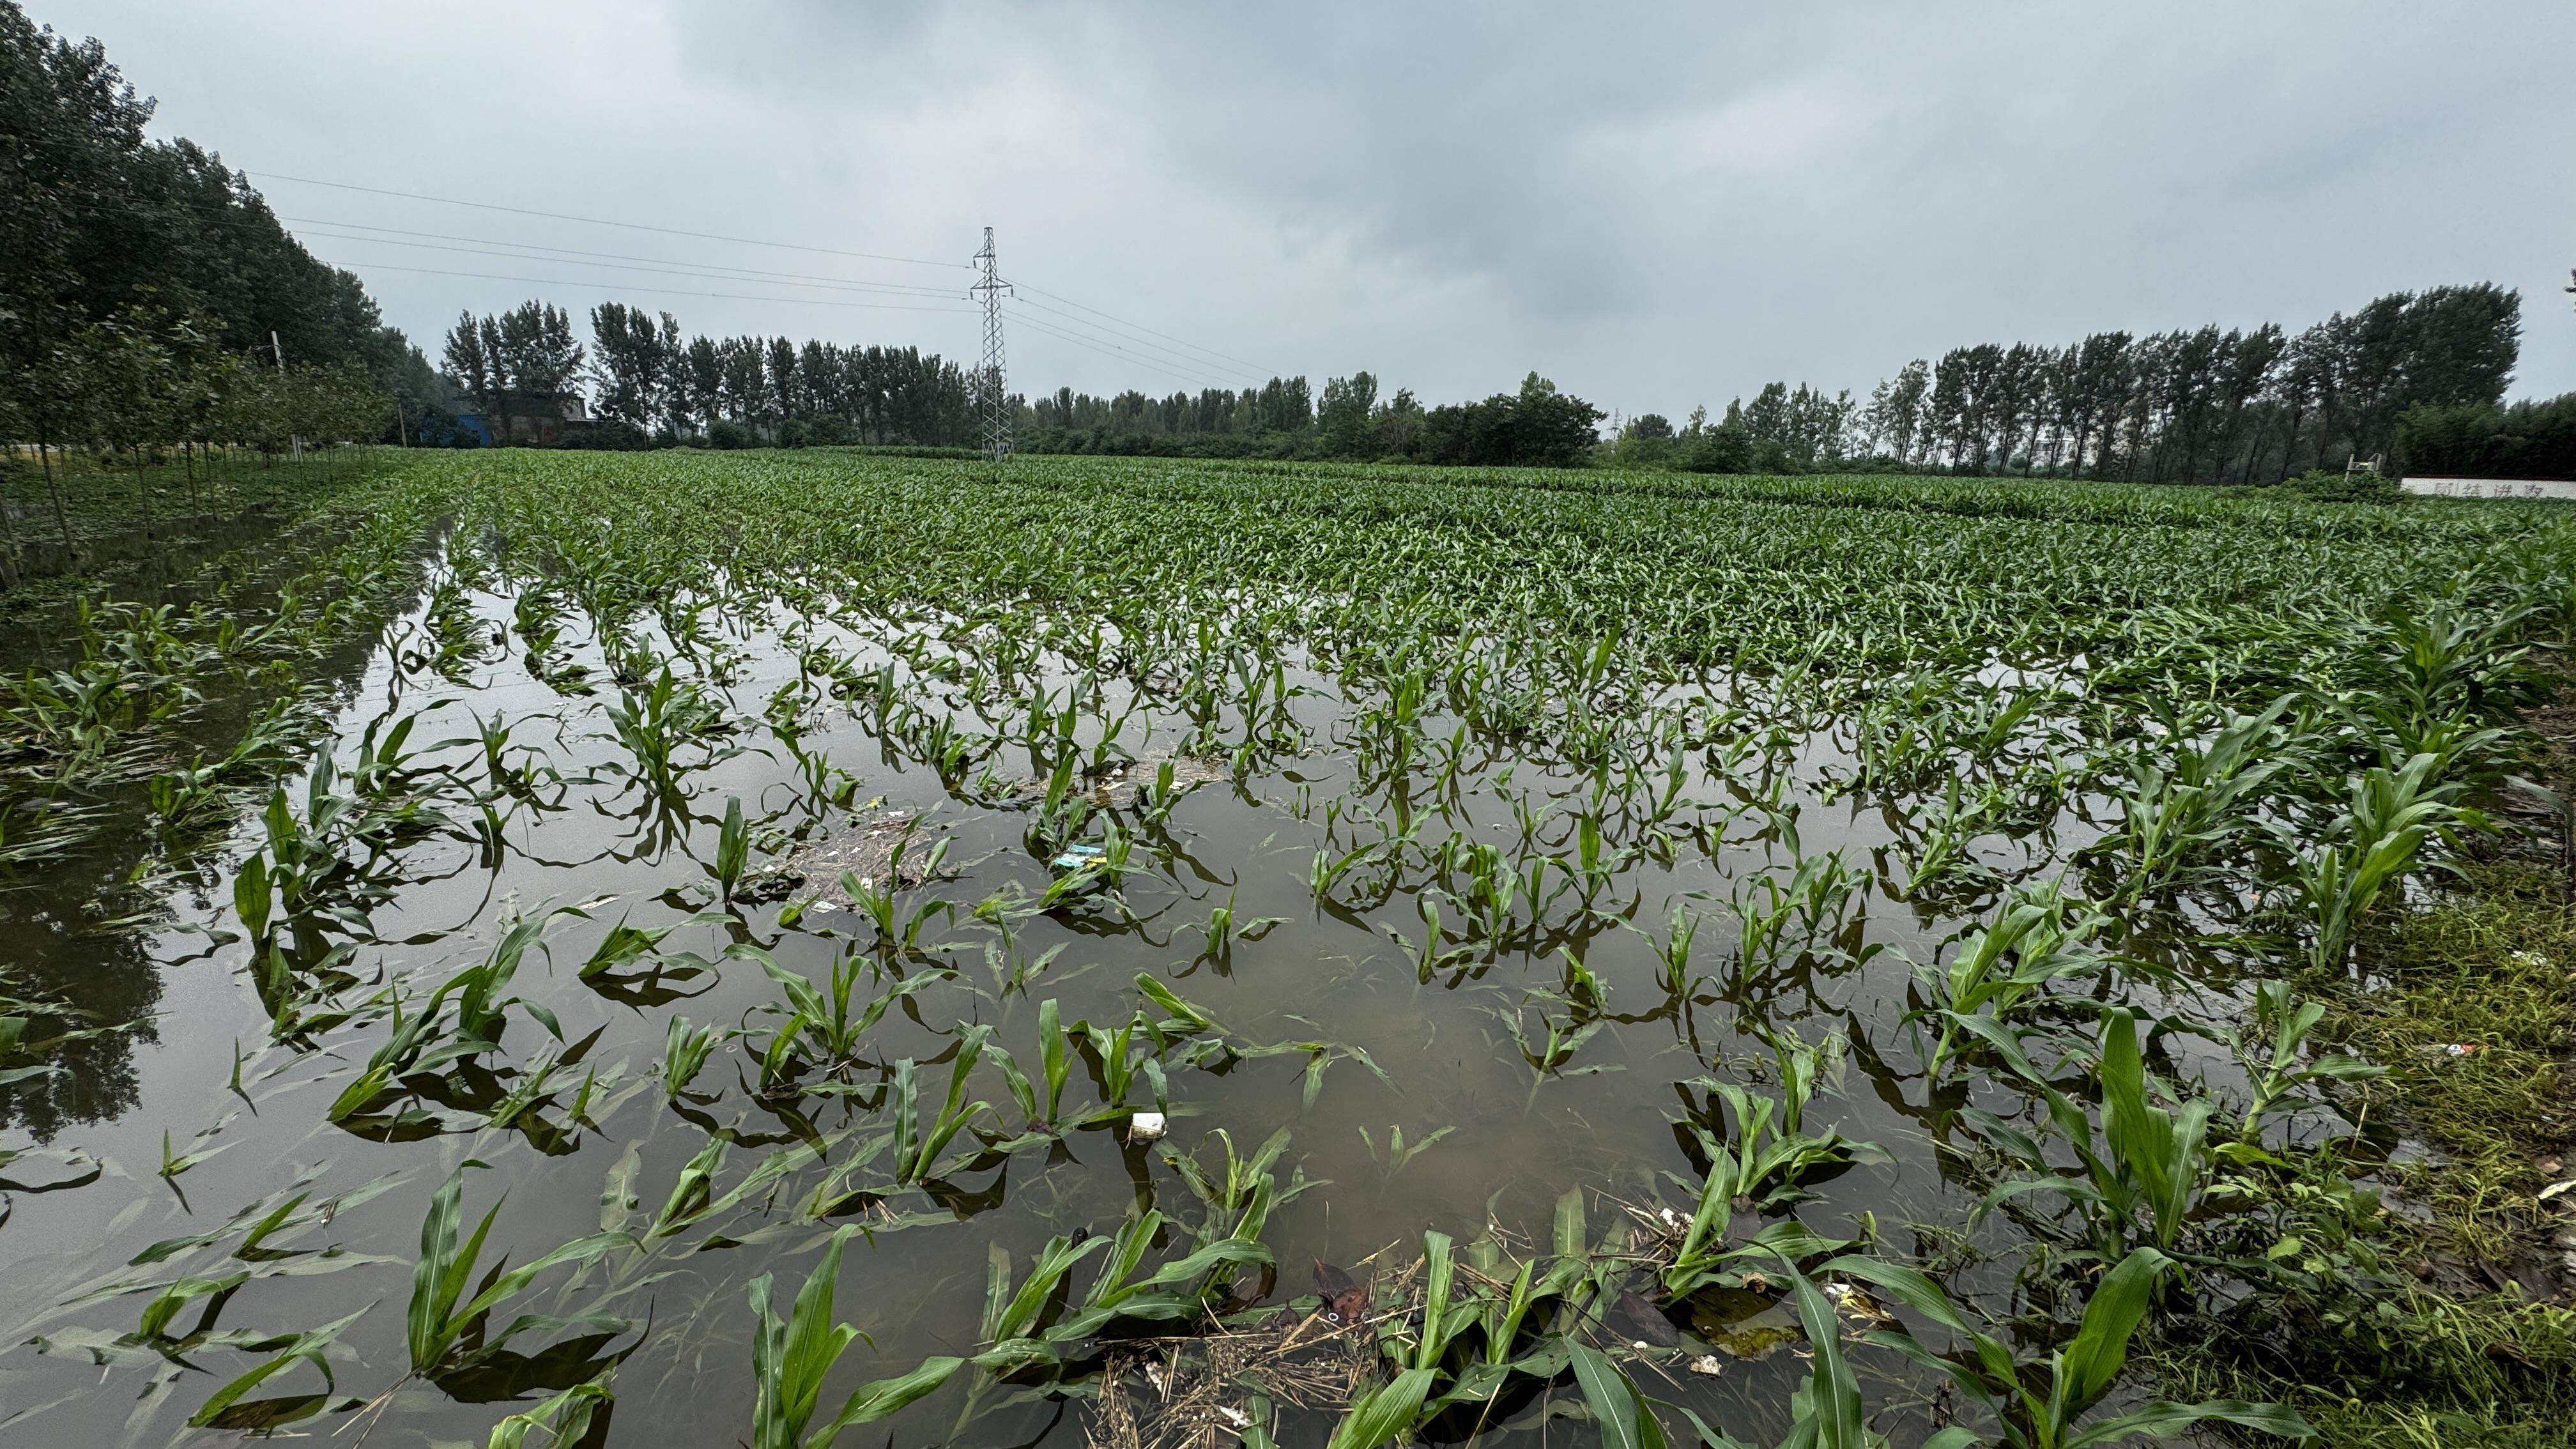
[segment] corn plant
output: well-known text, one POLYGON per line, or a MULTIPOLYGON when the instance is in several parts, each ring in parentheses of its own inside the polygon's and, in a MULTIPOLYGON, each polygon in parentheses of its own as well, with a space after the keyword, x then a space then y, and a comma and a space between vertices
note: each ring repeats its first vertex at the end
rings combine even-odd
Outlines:
POLYGON ((2109 922, 2107 917, 2067 898, 2053 885, 2009 896, 1994 924, 1969 933, 1945 969, 1928 964, 1915 967, 1916 980, 1932 1004, 1908 1017, 1937 1017, 1941 1028, 1925 1067, 1927 1075, 1939 1073, 1963 1030, 1982 1036, 1994 1031, 2058 979, 2106 968, 2107 959, 2086 947, 2090 937, 2109 922))
POLYGON ((1539 1012, 1538 1030, 1532 1031, 1525 1022, 1526 1005, 1510 1010, 1495 1008, 1494 1013, 1533 1073, 1533 1085, 1551 1076, 1565 1077, 1587 1075, 1613 1069, 1604 1064, 1576 1068, 1570 1065, 1584 1046, 1610 1024, 1596 1012, 1588 1013, 1578 1006, 1562 1020, 1543 1009, 1539 1012))
POLYGON ((1181 930, 1197 932, 1201 944, 1198 959, 1222 967, 1233 962, 1235 944, 1245 941, 1257 941, 1270 933, 1271 928, 1286 923, 1286 916, 1240 916, 1235 911, 1234 892, 1228 891, 1222 904, 1208 907, 1207 925, 1186 925, 1181 930))
MULTIPOLYGON (((2314 1438, 2315 1430, 2286 1406, 2225 1400, 2188 1404, 2152 1401, 2111 1417, 2091 1418, 2091 1411, 2110 1394, 2170 1259, 2152 1247, 2139 1246, 2122 1255, 2095 1284, 2071 1337, 2036 1364, 2019 1358, 2012 1346, 1969 1322, 1934 1282, 1913 1269, 1860 1256, 1837 1257, 1819 1266, 1818 1275, 1856 1279, 1881 1289, 1966 1342, 1968 1351, 1934 1352, 1901 1327, 1876 1328, 1864 1341, 1889 1348, 1939 1375, 1994 1419, 1994 1442, 2012 1449, 2080 1449, 2139 1436, 2164 1438, 2200 1423, 2226 1423, 2297 1441, 2314 1438)), ((1958 1426, 1926 1443, 1966 1446, 1986 1442, 1983 1434, 1958 1426)), ((1830 1305, 1808 1327, 1819 1342, 1839 1335, 1830 1305)))
POLYGON ((2389 612, 2376 650, 2384 666, 2385 691, 2376 702, 2382 718, 2422 724, 2455 719, 2488 717, 2511 710, 2527 696, 2533 677, 2526 648, 2516 647, 2515 636, 2536 611, 2532 603, 2507 608, 2474 618, 2452 601, 2437 599, 2420 612, 2400 603, 2389 612))
POLYGON ((1781 1097, 1756 1096, 1736 1084, 1703 1079, 1693 1084, 1709 1094, 1734 1123, 1731 1141, 1699 1119, 1684 1122, 1708 1167, 1695 1190, 1694 1208, 1663 1281, 1668 1294, 1679 1297, 1722 1277, 1727 1266, 1743 1256, 1726 1242, 1735 1214, 1770 1211, 1803 1199, 1802 1180, 1865 1158, 1884 1156, 1874 1144, 1846 1139, 1832 1129, 1813 1135, 1803 1128, 1803 1112, 1813 1093, 1819 1054, 1804 1044, 1783 1037, 1776 1046, 1783 1073, 1781 1097))
POLYGON ((1364 1124, 1357 1129, 1372 1160, 1379 1169, 1382 1182, 1389 1182, 1414 1160, 1457 1129, 1454 1125, 1444 1126, 1409 1143, 1400 1124, 1391 1124, 1386 1128, 1387 1138, 1383 1150, 1364 1124))
POLYGON ((2323 1003, 2297 1000, 2287 982, 2268 980, 2255 983, 2255 1031, 2251 1040, 2240 1036, 2235 1048, 2250 1085, 2249 1099, 2239 1130, 2240 1141, 2252 1142, 2267 1118, 2276 1113, 2309 1105, 2310 1094, 2326 1083, 2347 1083, 2385 1076, 2386 1068, 2347 1055, 2329 1054, 2309 1061, 2305 1054, 2306 1043, 2326 1015, 2323 1003))
POLYGON ((749 1298, 754 1320, 752 1367, 756 1389, 751 1445, 756 1449, 824 1449, 846 1425, 837 1419, 809 1438, 806 1431, 816 1409, 824 1379, 860 1332, 834 1318, 834 1304, 844 1242, 854 1229, 844 1228, 832 1234, 822 1259, 800 1289, 786 1320, 771 1311, 772 1275, 764 1273, 750 1283, 749 1298))
POLYGON ((1675 901, 1670 910, 1665 933, 1661 939, 1622 917, 1621 924, 1644 938, 1655 951, 1658 967, 1658 982, 1672 1001, 1684 1001, 1694 994, 1703 979, 1690 971, 1690 958, 1700 922, 1682 901, 1675 901))
POLYGON ((639 691, 625 688, 619 702, 604 707, 614 738, 631 755, 630 777, 659 797, 676 798, 690 775, 743 752, 740 745, 717 746, 703 743, 726 734, 732 726, 719 707, 694 684, 682 681, 664 664, 650 685, 639 691), (683 756, 689 746, 700 745, 700 754, 694 761, 683 756))
POLYGON ((666 1097, 675 1101, 685 1094, 701 1072, 720 1040, 716 1028, 692 1026, 685 1017, 675 1014, 668 1023, 663 1068, 663 1086, 666 1097))
POLYGON ((492 1429, 484 1449, 527 1449, 530 1434, 544 1432, 547 1449, 570 1449, 587 1439, 594 1419, 613 1398, 609 1373, 554 1394, 534 1408, 509 1415, 492 1429))
POLYGON ((768 952, 748 946, 735 949, 757 962, 764 974, 780 986, 788 1001, 783 1008, 769 1008, 781 1017, 760 1055, 764 1091, 782 1086, 808 1063, 838 1068, 856 1057, 862 1039, 898 998, 927 984, 926 977, 902 984, 852 1010, 862 974, 875 978, 876 963, 854 953, 844 953, 833 961, 827 982, 821 987, 777 962, 768 952))
POLYGON ((1417 947, 1393 927, 1384 925, 1380 927, 1403 952, 1418 982, 1427 983, 1440 971, 1470 960, 1479 954, 1474 947, 1448 945, 1444 931, 1442 914, 1437 902, 1425 894, 1415 902, 1425 931, 1423 943, 1417 947))
POLYGON ((2170 1108, 2157 1100, 2164 1087, 2146 1070, 2133 1015, 2118 1007, 2103 1013, 2093 1074, 2104 1105, 2098 1131, 2084 1107, 2038 1078, 2025 1059, 2005 1058, 2028 1077, 2047 1108, 2048 1121, 2079 1161, 2075 1170, 2061 1171, 2049 1162, 2044 1139, 2024 1132, 1979 1109, 1965 1109, 1963 1116, 2026 1174, 2001 1184, 1985 1195, 1980 1213, 2026 1194, 2053 1191, 2083 1217, 2090 1249, 2082 1254, 2110 1263, 2141 1242, 2170 1252, 2209 1183, 2214 1160, 2206 1132, 2214 1109, 2211 1099, 2199 1095, 2170 1108))
MULTIPOLYGON (((1740 928, 1731 989, 1739 995, 1749 991, 1799 953, 1818 950, 1818 937, 1840 929, 1846 910, 1865 882, 1861 873, 1846 863, 1840 851, 1812 854, 1800 852, 1793 829, 1788 841, 1794 858, 1787 880, 1768 870, 1738 889, 1730 903, 1740 928)), ((1873 944, 1849 959, 1858 961, 1876 952, 1873 944)), ((1820 948, 1839 956, 1837 947, 1820 948)))
POLYGON ((1974 839, 1999 825, 2008 809, 2002 788, 1991 783, 1972 788, 1955 775, 1946 783, 1943 803, 1909 845, 1910 860, 1903 893, 1908 901, 1926 901, 1951 891, 1965 891, 1987 883, 1992 873, 1973 858, 1969 850, 1974 839))
POLYGON ((2156 893, 2214 878, 2220 862, 2263 835, 2259 811, 2274 778, 2292 765, 2292 756, 2280 746, 2280 720, 2293 702, 2287 695, 2255 715, 2225 711, 2205 744, 2185 737, 2172 742, 2169 766, 2143 748, 2127 763, 2128 786, 2118 794, 2122 813, 2117 827, 2086 853, 2116 863, 2122 882, 2113 899, 2124 905, 2156 893))
POLYGON ((896 1062, 891 1080, 890 1108, 893 1118, 894 1173, 897 1182, 911 1184, 944 1176, 956 1166, 942 1161, 940 1154, 978 1118, 991 1111, 989 1102, 965 1100, 970 1074, 982 1055, 982 1036, 971 1033, 961 1046, 951 1072, 945 1100, 926 1118, 921 1115, 919 1093, 913 1064, 908 1057, 896 1062))
POLYGON ((363 1309, 326 1324, 294 1334, 276 1347, 270 1358, 218 1388, 189 1418, 190 1426, 253 1429, 281 1427, 332 1407, 351 1408, 355 1403, 331 1404, 325 1397, 309 1395, 282 1396, 265 1400, 245 1400, 245 1394, 300 1363, 309 1365, 322 1376, 326 1391, 338 1387, 329 1362, 329 1351, 341 1333, 365 1314, 363 1309))
POLYGON ((712 869, 718 888, 717 900, 721 903, 728 903, 736 899, 749 856, 750 836, 739 797, 728 797, 712 869))
POLYGON ((619 1333, 630 1326, 625 1318, 602 1312, 563 1316, 523 1313, 497 1328, 489 1322, 494 1311, 523 1294, 544 1272, 559 1265, 592 1263, 618 1249, 636 1247, 636 1240, 624 1233, 604 1233, 573 1240, 506 1272, 497 1265, 483 1276, 479 1290, 467 1296, 500 1205, 496 1202, 460 1244, 461 1198, 465 1170, 486 1165, 470 1159, 451 1174, 434 1194, 423 1225, 406 1317, 406 1349, 412 1375, 434 1380, 460 1372, 498 1352, 519 1334, 577 1328, 593 1333, 619 1333))
POLYGON ((2324 972, 2342 968, 2356 924, 2392 882, 2401 880, 2426 842, 2474 819, 2449 803, 2457 786, 2435 783, 2436 756, 2418 754, 2399 770, 2372 766, 2351 783, 2348 805, 2336 822, 2336 840, 2323 844, 2298 863, 2298 894, 2316 920, 2309 953, 2311 966, 2324 972))

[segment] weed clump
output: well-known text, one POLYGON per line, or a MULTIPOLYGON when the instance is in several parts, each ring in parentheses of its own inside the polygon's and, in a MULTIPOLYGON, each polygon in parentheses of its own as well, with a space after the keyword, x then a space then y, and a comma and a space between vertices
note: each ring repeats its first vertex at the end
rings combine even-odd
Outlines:
POLYGON ((2299 1408, 2333 1445, 2534 1448, 2564 1444, 2576 1403, 2576 1192, 2539 1195, 2565 1179, 2570 1106, 2565 1073, 2576 1038, 2576 926, 2556 867, 2505 861, 2474 865, 2429 901, 2381 920, 2362 945, 2363 977, 2322 987, 2330 1008, 2319 1034, 2341 1050, 2386 1067, 2385 1076, 2350 1087, 2345 1110, 2375 1127, 2380 1158, 2344 1165, 2387 1184, 2384 1192, 2335 1187, 2333 1165, 2309 1159, 2299 1170, 2249 1182, 2255 1205, 2287 1229, 2273 1244, 2280 1291, 2215 1315, 2191 1315, 2170 1325, 2149 1359, 2159 1382, 2173 1392, 2267 1398, 2299 1408))

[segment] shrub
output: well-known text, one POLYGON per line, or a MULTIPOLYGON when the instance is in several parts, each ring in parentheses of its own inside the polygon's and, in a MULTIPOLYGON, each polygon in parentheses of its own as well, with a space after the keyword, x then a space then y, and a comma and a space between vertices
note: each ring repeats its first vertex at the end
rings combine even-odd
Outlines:
POLYGON ((2408 410, 2399 423, 2399 447, 2410 473, 2501 478, 2576 478, 2576 392, 2548 400, 2518 402, 2506 408, 2483 403, 2448 407, 2421 406, 2408 410))
POLYGON ((1684 440, 1677 465, 1688 471, 1700 473, 1745 473, 1753 471, 1753 451, 1750 436, 1739 426, 1721 424, 1704 429, 1697 437, 1684 440))
POLYGON ((2277 486, 2281 491, 2315 502, 2390 504, 2398 503, 2406 496, 2397 480, 2378 473, 2355 471, 2348 474, 2321 470, 2313 470, 2297 477, 2285 480, 2277 486))

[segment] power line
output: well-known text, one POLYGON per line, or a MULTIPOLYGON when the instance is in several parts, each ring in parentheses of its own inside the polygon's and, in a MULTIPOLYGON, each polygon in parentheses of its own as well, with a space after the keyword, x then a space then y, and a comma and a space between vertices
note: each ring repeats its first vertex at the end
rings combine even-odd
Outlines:
MULTIPOLYGON (((879 310, 898 310, 975 315, 980 309, 968 307, 922 307, 802 298, 692 291, 657 287, 621 285, 618 289, 631 292, 879 310)), ((1178 371, 1122 349, 1091 341, 1023 316, 1021 324, 1049 336, 1125 360, 1182 381, 1223 387, 1225 379, 1178 371)), ((391 264, 365 263, 370 270, 390 270, 408 273, 519 282, 543 286, 604 288, 602 283, 581 279, 552 279, 413 267, 391 264)))
MULTIPOLYGON (((1140 353, 1109 338, 1071 329, 1064 323, 1043 319, 1022 311, 1016 314, 1020 325, 1158 370, 1170 375, 1211 385, 1230 386, 1232 381, 1226 375, 1187 359, 1171 359, 1140 353)), ((1014 301, 1025 304, 1025 298, 1014 301)))
MULTIPOLYGON (((300 226, 321 226, 454 243, 473 243, 527 252, 554 253, 543 260, 574 258, 666 265, 706 274, 729 273, 748 278, 943 296, 958 295, 955 288, 893 283, 869 283, 853 279, 780 272, 714 263, 694 263, 680 259, 603 253, 501 239, 419 231, 332 219, 282 217, 277 219, 300 226)), ((378 237, 340 237, 345 240, 374 240, 378 237)), ((326 231, 298 235, 335 236, 326 231)), ((440 247, 444 250, 463 250, 455 247, 440 247)))
POLYGON ((424 268, 378 263, 361 263, 370 270, 388 270, 420 274, 521 282, 537 285, 742 300, 880 310, 897 310, 967 314, 975 309, 963 307, 935 307, 880 303, 866 303, 823 299, 691 291, 657 287, 604 283, 594 279, 553 279, 424 268))
POLYGON ((1227 386, 1227 379, 1196 373, 1185 373, 1155 361, 1140 357, 1130 352, 1088 340, 1071 333, 1059 331, 1023 314, 1018 321, 1022 327, 1102 353, 1188 383, 1230 391, 1237 390, 1227 386))
MULTIPOLYGON (((881 310, 895 310, 976 315, 981 309, 969 307, 930 307, 710 292, 618 284, 615 290, 656 294, 881 310)), ((1023 316, 1021 324, 1049 336, 1116 357, 1185 382, 1224 387, 1227 380, 1198 373, 1184 373, 1121 348, 1095 342, 1023 316)), ((544 286, 610 289, 607 284, 585 279, 554 279, 412 267, 392 264, 364 263, 371 270, 389 270, 418 274, 511 281, 544 286)))
POLYGON ((766 284, 859 291, 904 296, 956 298, 961 294, 954 290, 827 280, 792 280, 788 274, 761 273, 751 269, 649 266, 634 262, 593 261, 575 257, 532 255, 528 252, 559 249, 498 250, 433 242, 414 242, 391 237, 359 236, 327 231, 303 231, 300 236, 503 258, 728 281, 754 281, 766 284))
MULTIPOLYGON (((1100 318, 1102 322, 1088 321, 1019 297, 1014 299, 1065 318, 1065 325, 1097 329, 1171 357, 1202 375, 1192 376, 1158 364, 1118 344, 1093 340, 1045 326, 1023 315, 1023 323, 1050 335, 1145 366, 1166 375, 1222 385, 1226 378, 1205 378, 1204 371, 1232 372, 1232 368, 1218 368, 1206 358, 1220 359, 1249 370, 1248 377, 1277 376, 1276 371, 1231 354, 1207 348, 1038 287, 1029 286, 1024 289, 1100 318), (1174 343, 1188 352, 1161 347, 1103 324, 1110 323, 1174 343)), ((510 214, 737 244, 759 246, 857 259, 946 268, 956 263, 700 232, 693 230, 575 215, 260 171, 242 173, 271 180, 510 214)), ((674 272, 669 274, 733 280, 721 274, 728 272, 776 284, 825 286, 843 289, 893 292, 900 295, 946 295, 937 288, 903 289, 905 284, 871 284, 819 278, 804 280, 798 274, 762 273, 758 269, 731 268, 711 263, 706 269, 674 272)), ((591 286, 600 284, 372 263, 380 269, 426 274, 518 281, 557 286, 591 286)), ((629 286, 627 290, 659 294, 792 303, 805 299, 687 291, 677 289, 629 286)), ((583 253, 574 249, 495 241, 491 239, 446 237, 442 239, 479 242, 531 251, 551 251, 574 257, 586 256, 607 259, 615 254, 583 253)), ((899 306, 811 299, 819 304, 887 310, 948 311, 961 309, 899 306)), ((340 225, 354 229, 427 237, 442 235, 354 223, 314 222, 319 225, 340 225)), ((579 265, 602 265, 586 261, 564 262, 555 257, 527 257, 523 259, 579 265)), ((662 262, 670 259, 633 258, 638 262, 662 262)), ((336 239, 367 241, 379 238, 344 237, 336 239)))
MULTIPOLYGON (((279 218, 305 226, 343 227, 392 235, 363 237, 322 230, 300 232, 304 236, 498 257, 728 281, 744 280, 905 296, 953 297, 953 290, 901 284, 875 283, 755 269, 681 263, 674 259, 637 257, 348 222, 305 218, 279 218), (445 244, 455 242, 485 243, 505 250, 445 244), (398 237, 427 237, 436 241, 406 241, 398 237)), ((1082 334, 1140 362, 1146 359, 1093 334, 1101 332, 1160 354, 1197 374, 1232 371, 1188 354, 1150 343, 1053 307, 1021 298, 1016 301, 1065 319, 1058 327, 1087 330, 1082 334)), ((1255 384, 1262 379, 1256 372, 1244 376, 1255 384)))
POLYGON ((954 268, 956 263, 881 254, 875 254, 698 232, 681 229, 573 215, 398 191, 389 189, 247 170, 243 173, 272 180, 507 213, 710 240, 906 264, 954 268))
MULTIPOLYGON (((1015 314, 1023 326, 1039 329, 1049 335, 1077 342, 1108 355, 1113 355, 1162 372, 1206 385, 1234 388, 1238 379, 1188 357, 1157 357, 1139 352, 1097 334, 1074 330, 1063 323, 1041 320, 1023 311, 1015 314)), ((1024 304, 1026 299, 1013 299, 1024 304)))
POLYGON ((1045 296, 1093 314, 1174 342, 1178 342, 1186 347, 1251 368, 1257 373, 1265 373, 1273 376, 1280 375, 1273 369, 1267 369, 1243 359, 1192 344, 1183 340, 1125 320, 1060 295, 1051 293, 1032 285, 1026 285, 1025 290, 1045 296))
POLYGON ((1200 370, 1247 377, 1256 383, 1264 379, 1257 371, 1208 362, 1199 357, 1144 340, 1052 307, 1023 298, 1014 298, 1021 306, 1036 308, 1066 320, 1056 325, 1085 329, 1092 334, 1105 334, 1137 345, 1200 370))
MULTIPOLYGON (((1159 373, 1183 383, 1205 388, 1213 386, 1229 391, 1221 386, 1221 381, 1178 373, 1166 368, 1128 356, 1120 356, 1121 361, 1159 373)), ((1107 355, 1118 356, 1108 350, 1083 341, 1069 334, 1057 333, 1022 316, 1020 322, 1023 327, 1107 355)))

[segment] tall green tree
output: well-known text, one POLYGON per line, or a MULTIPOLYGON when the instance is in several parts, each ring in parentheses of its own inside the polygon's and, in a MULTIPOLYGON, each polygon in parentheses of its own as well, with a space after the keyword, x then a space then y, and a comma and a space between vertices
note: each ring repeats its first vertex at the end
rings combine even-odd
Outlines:
POLYGON ((188 140, 151 141, 143 133, 155 107, 128 83, 95 40, 75 41, 33 23, 17 0, 0 0, 0 218, 0 386, 5 386, 79 329, 143 308, 199 318, 219 345, 236 353, 266 347, 274 333, 292 360, 315 364, 358 363, 388 386, 409 345, 381 317, 355 277, 316 261, 289 235, 246 179, 188 140))
POLYGON ((444 342, 443 359, 448 375, 459 390, 480 410, 490 413, 496 406, 502 383, 484 339, 484 324, 469 311, 461 314, 458 324, 448 332, 444 342))
POLYGON ((492 319, 494 326, 485 333, 487 347, 494 352, 495 372, 505 376, 510 390, 538 397, 560 396, 572 391, 581 376, 586 354, 583 345, 574 337, 570 315, 561 308, 531 300, 492 319))
POLYGON ((666 312, 657 319, 643 310, 612 301, 599 304, 591 313, 590 377, 597 386, 596 411, 603 417, 648 428, 667 413, 666 391, 675 367, 666 352, 677 337, 677 322, 666 312))
POLYGON ((1345 378, 1330 378, 1323 389, 1317 422, 1332 455, 1349 459, 1373 455, 1371 423, 1377 400, 1377 379, 1363 370, 1345 378))

